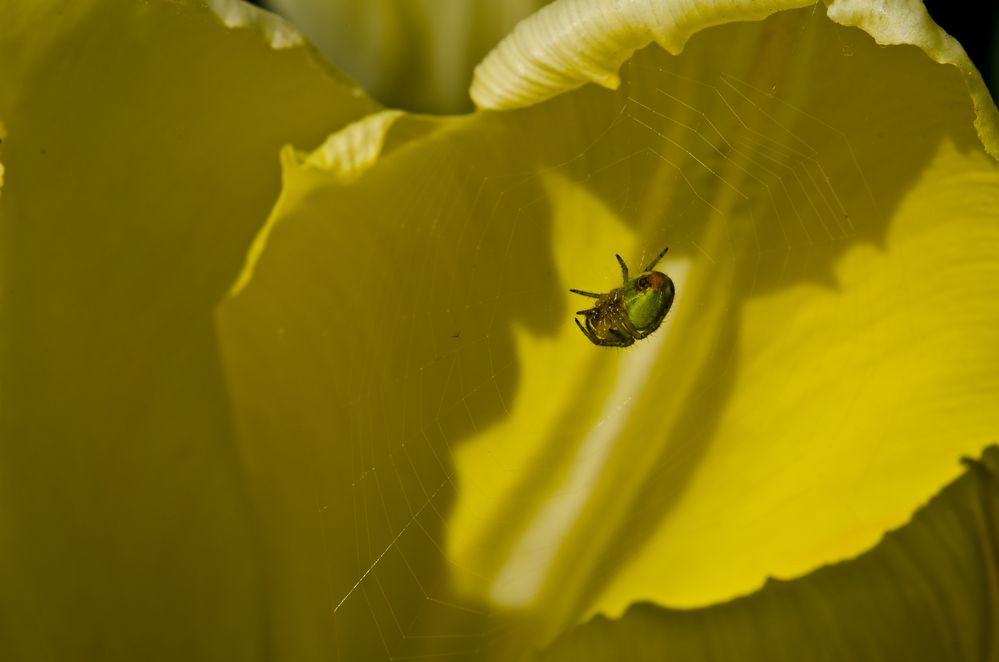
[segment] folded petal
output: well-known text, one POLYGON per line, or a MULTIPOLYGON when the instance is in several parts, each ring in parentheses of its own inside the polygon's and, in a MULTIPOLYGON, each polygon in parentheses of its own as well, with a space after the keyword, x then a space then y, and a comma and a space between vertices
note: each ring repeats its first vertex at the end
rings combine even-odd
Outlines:
MULTIPOLYGON (((348 659, 469 654, 511 660, 597 613, 617 616, 636 600, 674 607, 704 606, 758 590, 769 576, 790 579, 866 551, 958 473, 957 457, 978 453, 999 431, 999 352, 992 336, 999 321, 999 170, 993 157, 995 113, 973 68, 949 45, 946 65, 924 43, 883 48, 883 35, 837 24, 821 5, 792 10, 757 3, 676 5, 676 14, 640 13, 649 4, 562 2, 534 17, 560 33, 526 23, 501 52, 504 67, 479 71, 503 102, 479 104, 519 110, 440 120, 403 115, 373 127, 367 120, 329 141, 349 144, 352 131, 374 136, 361 160, 285 153, 283 194, 254 253, 252 274, 218 312, 226 369, 274 573, 268 591, 279 606, 276 645, 282 656, 318 660, 335 650, 348 659), (661 330, 625 349, 593 347, 572 319, 589 304, 567 289, 606 292, 621 284, 616 252, 636 271, 665 247, 670 250, 660 267, 677 282, 677 298, 661 330)), ((884 11, 904 22, 915 9, 889 5, 884 11)))
POLYGON ((355 78, 374 96, 387 105, 420 112, 455 113, 469 110, 468 86, 474 65, 508 33, 516 23, 550 0, 377 0, 270 0, 269 4, 293 21, 333 63, 355 78))

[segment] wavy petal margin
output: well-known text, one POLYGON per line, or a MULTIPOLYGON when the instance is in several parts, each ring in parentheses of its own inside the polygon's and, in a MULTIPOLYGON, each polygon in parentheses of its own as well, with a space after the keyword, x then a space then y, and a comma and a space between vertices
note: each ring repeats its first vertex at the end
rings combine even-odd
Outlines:
MULTIPOLYGON (((476 69, 470 93, 479 109, 513 109, 537 103, 590 82, 614 89, 619 83, 619 67, 637 50, 655 42, 672 54, 680 54, 691 35, 703 29, 735 20, 760 20, 780 10, 814 5, 809 1, 758 2, 754 0, 736 0, 665 2, 642 0, 607 2, 600 0, 564 0, 545 7, 517 26, 513 33, 491 52, 476 69)), ((827 15, 839 24, 860 27, 883 45, 914 44, 937 61, 957 66, 964 77, 976 109, 976 126, 983 144, 992 156, 999 159, 999 113, 980 75, 958 42, 934 23, 920 0, 893 0, 876 4, 863 0, 827 0, 827 15)))
POLYGON ((270 0, 268 5, 295 22, 329 59, 359 82, 373 96, 386 105, 414 112, 449 114, 468 112, 473 107, 467 93, 474 66, 505 37, 518 21, 550 0, 318 0, 270 0))
POLYGON ((598 613, 616 617, 638 600, 673 607, 704 606, 759 590, 770 576, 789 580, 868 550, 957 474, 960 455, 977 455, 999 430, 999 349, 994 342, 999 294, 999 170, 975 131, 976 110, 964 74, 912 47, 883 48, 866 32, 834 23, 817 5, 784 11, 755 4, 745 13, 685 5, 690 33, 675 54, 654 45, 632 53, 638 28, 613 33, 630 44, 620 69, 593 20, 563 23, 566 35, 539 45, 577 51, 564 61, 595 62, 592 73, 620 77, 616 87, 568 84, 565 92, 516 110, 445 119, 400 116, 378 138, 391 146, 351 181, 299 159, 284 161, 285 189, 251 280, 218 310, 227 375, 266 535, 281 657, 320 660, 331 650, 349 659, 470 654, 512 660, 598 613), (619 283, 614 253, 639 264, 669 245, 663 267, 680 284, 673 312, 656 335, 622 352, 590 346, 571 321, 580 304, 568 287, 605 291, 619 283), (596 29, 571 36, 573 24, 596 29))
MULTIPOLYGON (((999 430, 999 223, 999 167, 981 143, 991 117, 961 69, 941 65, 919 47, 881 47, 867 32, 833 23, 819 5, 784 11, 741 4, 670 4, 690 32, 673 52, 654 46, 618 57, 589 17, 576 37, 547 40, 618 86, 580 86, 519 110, 440 119, 382 113, 361 91, 264 26, 230 30, 205 3, 112 1, 53 4, 21 0, 0 27, 2 159, 3 325, 0 412, 0 567, 4 568, 0 642, 14 658, 369 660, 418 656, 516 660, 596 614, 619 616, 638 600, 675 607, 714 604, 864 553, 958 473, 957 456, 978 454, 999 430), (666 246, 679 295, 665 326, 624 352, 592 347, 571 323, 580 303, 567 288, 607 290, 618 282, 615 252, 637 265, 666 246), (252 276, 227 298, 256 234, 252 276), (306 156, 282 145, 321 145, 336 148, 306 156)), ((633 48, 642 25, 623 28, 612 11, 605 26, 633 48)), ((269 19, 237 5, 236 18, 269 19)))
POLYGON ((634 605, 617 620, 598 617, 568 632, 534 659, 546 662, 571 661, 612 662, 623 659, 640 662, 669 659, 715 661, 738 659, 745 662, 794 662, 807 659, 849 662, 880 662, 884 660, 946 660, 950 662, 972 662, 995 658, 995 613, 999 597, 999 448, 987 448, 981 460, 967 460, 965 473, 918 511, 908 525, 889 533, 877 548, 855 559, 831 566, 792 582, 773 581, 753 595, 709 608, 688 611, 664 609, 648 603, 634 605))

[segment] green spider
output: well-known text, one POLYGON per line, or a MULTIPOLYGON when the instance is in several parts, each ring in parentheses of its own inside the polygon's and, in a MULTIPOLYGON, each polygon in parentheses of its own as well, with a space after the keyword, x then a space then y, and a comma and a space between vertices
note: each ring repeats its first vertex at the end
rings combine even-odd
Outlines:
POLYGON ((595 345, 625 347, 653 333, 661 324, 672 304, 675 292, 673 281, 664 273, 652 270, 668 250, 668 246, 636 277, 629 280, 628 267, 619 255, 615 255, 621 267, 624 285, 605 294, 599 294, 573 289, 570 292, 597 299, 593 307, 576 313, 585 317, 585 326, 575 317, 576 324, 588 339, 595 345))

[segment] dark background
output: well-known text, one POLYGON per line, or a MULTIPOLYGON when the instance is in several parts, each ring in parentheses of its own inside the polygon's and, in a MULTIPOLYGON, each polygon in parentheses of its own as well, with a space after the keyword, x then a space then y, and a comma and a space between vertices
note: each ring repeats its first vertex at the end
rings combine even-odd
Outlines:
POLYGON ((999 3, 995 0, 984 0, 980 2, 953 0, 924 0, 925 5, 933 19, 951 35, 959 41, 983 76, 994 100, 997 99, 997 72, 999 64, 999 3))

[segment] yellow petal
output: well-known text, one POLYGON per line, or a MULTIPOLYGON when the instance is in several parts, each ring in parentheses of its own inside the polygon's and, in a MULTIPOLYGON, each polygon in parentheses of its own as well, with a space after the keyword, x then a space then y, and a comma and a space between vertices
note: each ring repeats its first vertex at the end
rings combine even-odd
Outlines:
POLYGON ((595 613, 618 614, 635 600, 678 606, 709 604, 759 589, 768 576, 795 577, 827 563, 863 553, 956 474, 959 455, 977 453, 999 431, 999 361, 992 331, 999 323, 999 169, 987 150, 994 111, 983 105, 973 70, 937 63, 920 47, 880 47, 868 33, 830 21, 821 5, 785 12, 753 4, 676 17, 684 47, 678 55, 653 46, 637 52, 633 26, 617 52, 598 39, 600 20, 583 15, 577 23, 593 30, 538 46, 578 50, 576 57, 524 62, 528 108, 442 120, 401 115, 376 135, 388 149, 347 182, 337 162, 301 155, 284 161, 284 190, 246 286, 220 308, 220 331, 236 417, 267 544, 278 656, 297 659, 439 656, 473 652, 496 659, 514 659, 595 613), (626 350, 593 347, 575 328, 572 314, 585 306, 567 288, 606 291, 620 284, 614 253, 639 266, 666 246, 671 248, 663 267, 679 283, 676 304, 662 330, 626 350), (578 85, 625 61, 616 90, 578 85), (549 67, 558 90, 527 75, 549 67))
POLYGON ((108 659, 113 660, 259 659, 267 606, 247 489, 240 470, 212 317, 214 305, 232 283, 280 188, 278 150, 286 142, 315 145, 326 132, 376 108, 361 92, 318 62, 287 25, 244 4, 235 3, 16 0, 0 6, 0 75, 2 279, 0 299, 0 508, 0 658, 12 660, 108 659))
POLYGON ((999 596, 999 584, 995 571, 999 558, 995 533, 999 520, 999 447, 987 449, 981 461, 972 461, 962 476, 915 514, 912 521, 899 530, 890 532, 875 549, 855 559, 823 569, 794 582, 769 582, 760 592, 731 602, 698 610, 670 610, 646 603, 634 605, 618 620, 599 617, 567 633, 535 659, 547 662, 585 660, 610 662, 625 659, 635 662, 672 659, 778 662, 820 658, 848 662, 879 662, 883 660, 944 660, 959 662, 989 659, 995 618, 990 607, 999 596))
MULTIPOLYGON (((999 206, 999 177, 989 156, 968 159, 951 144, 943 144, 916 185, 900 201, 882 247, 858 244, 834 261, 833 284, 803 282, 746 300, 735 347, 740 364, 733 372, 724 410, 717 414, 684 489, 669 513, 663 513, 641 551, 627 550, 627 568, 612 580, 592 610, 616 614, 633 601, 649 599, 675 607, 713 603, 760 586, 767 576, 796 577, 821 563, 847 558, 874 545, 884 531, 904 523, 914 507, 958 472, 956 457, 977 451, 995 437, 999 421, 999 348, 993 341, 999 313, 989 302, 999 295, 999 227, 993 222, 999 206)), ((772 275, 781 265, 756 268, 757 276, 772 275)), ((663 453, 663 471, 678 451, 663 453)))
POLYGON ((563 0, 544 7, 528 20, 521 23, 476 69, 471 88, 471 96, 479 108, 508 109, 531 105, 590 82, 614 89, 620 84, 619 71, 622 64, 637 50, 655 42, 672 54, 679 54, 691 35, 706 28, 735 21, 760 20, 778 11, 812 5, 810 0, 772 0, 768 3, 749 0, 722 1, 686 0, 681 2, 659 3, 636 0, 613 2, 594 0, 563 0))
POLYGON ((468 87, 475 64, 508 33, 516 23, 550 0, 347 0, 271 0, 270 5, 295 22, 333 63, 355 78, 374 96, 387 105, 420 112, 456 113, 470 110, 468 87))

